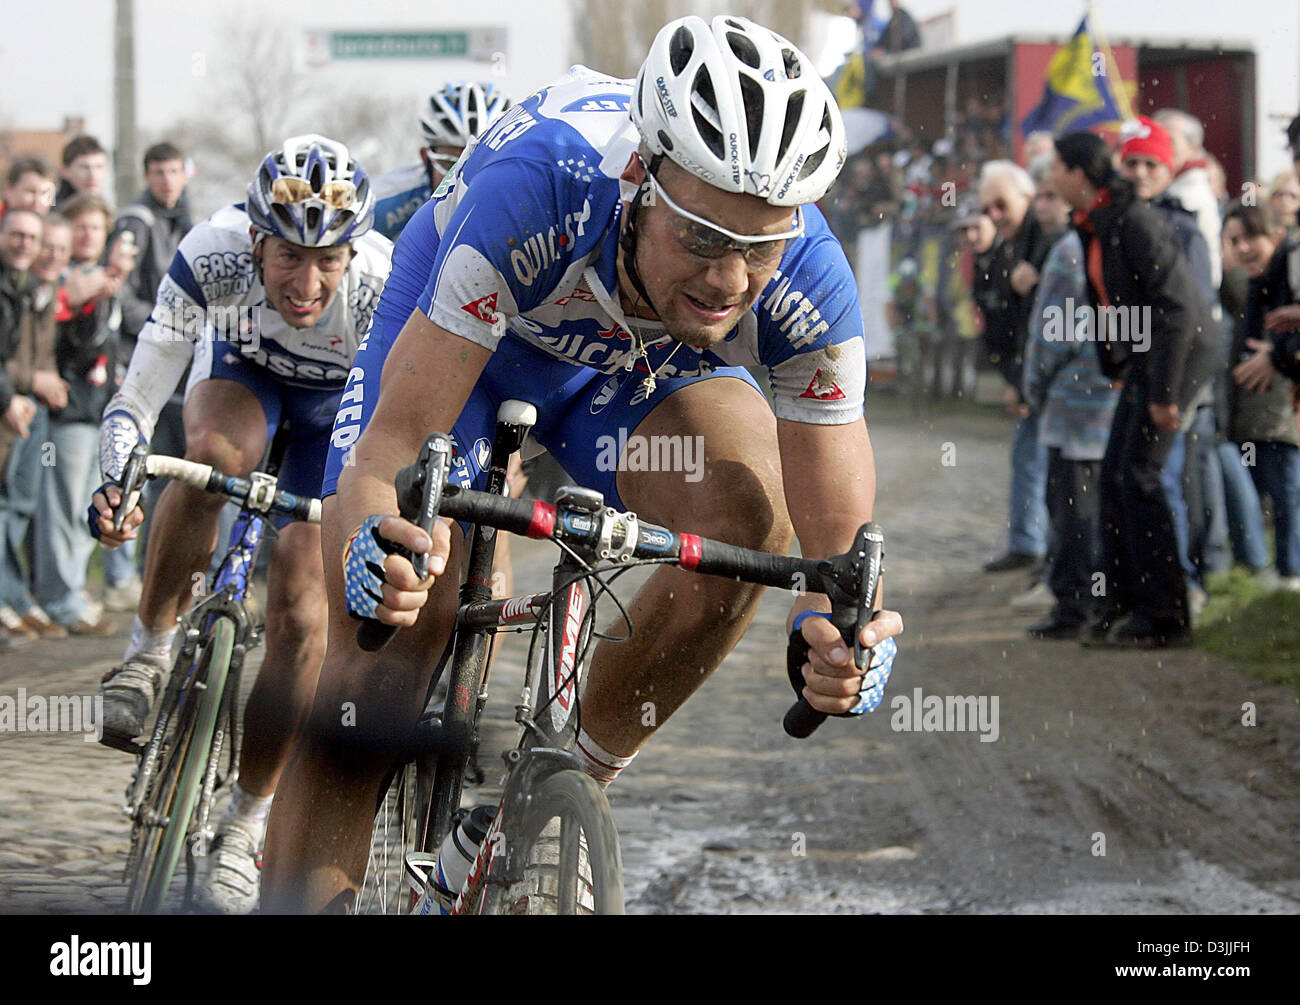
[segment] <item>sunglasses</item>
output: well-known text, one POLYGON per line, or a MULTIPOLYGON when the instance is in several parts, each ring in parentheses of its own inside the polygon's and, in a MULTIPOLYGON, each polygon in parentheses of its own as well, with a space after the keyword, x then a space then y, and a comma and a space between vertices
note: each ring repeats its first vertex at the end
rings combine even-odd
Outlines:
POLYGON ((741 235, 726 229, 684 209, 673 201, 656 177, 646 171, 655 199, 661 198, 673 215, 670 221, 670 227, 677 241, 688 254, 708 260, 717 260, 734 251, 740 253, 751 270, 772 266, 779 262, 784 252, 784 242, 804 235, 805 225, 802 207, 797 207, 794 222, 790 230, 774 235, 741 235))
POLYGON ((333 208, 341 210, 349 208, 355 199, 356 187, 351 182, 337 181, 326 183, 319 192, 315 192, 308 181, 299 178, 284 176, 274 180, 271 189, 272 202, 289 205, 315 199, 321 200, 333 208))

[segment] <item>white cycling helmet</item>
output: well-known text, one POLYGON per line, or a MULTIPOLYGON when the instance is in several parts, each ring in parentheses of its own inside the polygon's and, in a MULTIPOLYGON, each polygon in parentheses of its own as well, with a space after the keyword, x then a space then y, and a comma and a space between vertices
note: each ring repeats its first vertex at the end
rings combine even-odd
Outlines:
POLYGON ((350 156, 346 145, 314 133, 287 139, 280 150, 269 152, 248 187, 246 208, 251 224, 258 231, 303 247, 328 247, 349 243, 372 229, 375 199, 367 172, 350 156))
POLYGON ((647 147, 656 155, 664 154, 688 171, 720 189, 757 195, 774 206, 795 206, 821 199, 841 170, 846 156, 846 137, 841 115, 833 96, 809 60, 797 47, 776 33, 740 17, 718 16, 710 23, 690 15, 661 28, 638 74, 630 113, 647 147))
POLYGON ((420 123, 425 143, 430 148, 440 146, 463 147, 468 145, 471 139, 483 135, 511 106, 511 100, 489 83, 465 82, 451 82, 430 96, 420 123))

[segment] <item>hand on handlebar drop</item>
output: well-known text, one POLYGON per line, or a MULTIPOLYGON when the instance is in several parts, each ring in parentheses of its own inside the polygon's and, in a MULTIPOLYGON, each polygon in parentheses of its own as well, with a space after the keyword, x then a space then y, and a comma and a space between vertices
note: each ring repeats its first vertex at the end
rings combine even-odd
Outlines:
POLYGON ((437 577, 444 573, 450 553, 450 532, 444 521, 435 521, 433 537, 402 517, 371 515, 361 524, 344 545, 342 556, 347 610, 353 617, 374 619, 384 624, 402 627, 414 625, 437 577), (408 555, 429 555, 429 575, 421 581, 408 555))
POLYGON ((862 629, 861 640, 863 646, 872 649, 870 664, 865 672, 854 665, 852 648, 844 644, 838 630, 825 617, 808 617, 802 622, 801 633, 809 645, 808 661, 802 668, 805 685, 802 695, 812 708, 830 715, 859 715, 872 711, 880 704, 897 652, 895 637, 903 632, 902 617, 897 611, 878 611, 871 622, 862 629))
POLYGON ((144 515, 138 504, 124 521, 120 531, 114 529, 113 508, 121 502, 121 488, 109 481, 93 494, 89 515, 92 536, 97 537, 104 548, 112 550, 137 537, 137 528, 143 523, 144 515))

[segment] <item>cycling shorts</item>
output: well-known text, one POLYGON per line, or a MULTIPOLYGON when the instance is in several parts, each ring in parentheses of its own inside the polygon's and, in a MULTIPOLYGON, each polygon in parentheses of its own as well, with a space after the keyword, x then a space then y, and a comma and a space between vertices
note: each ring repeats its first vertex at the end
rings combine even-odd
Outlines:
MULTIPOLYGON (((278 487, 301 496, 316 497, 320 490, 331 432, 342 388, 305 388, 282 383, 266 370, 244 359, 235 347, 213 339, 202 339, 197 343, 186 391, 187 399, 197 385, 207 380, 218 379, 235 381, 250 390, 261 405, 266 419, 268 444, 283 419, 290 421, 289 438, 278 476, 278 487)), ((291 521, 290 517, 276 517, 276 526, 282 526, 291 521)))

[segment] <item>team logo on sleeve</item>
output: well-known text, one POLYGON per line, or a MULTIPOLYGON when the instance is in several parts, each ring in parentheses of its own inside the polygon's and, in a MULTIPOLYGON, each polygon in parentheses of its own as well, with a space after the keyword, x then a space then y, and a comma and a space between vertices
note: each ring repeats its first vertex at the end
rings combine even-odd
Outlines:
POLYGON ((846 396, 835 382, 824 376, 823 371, 819 367, 804 392, 798 396, 801 398, 828 401, 844 400, 846 396))
POLYGON ((498 293, 494 292, 462 306, 461 309, 482 321, 494 325, 498 319, 497 305, 498 293))

